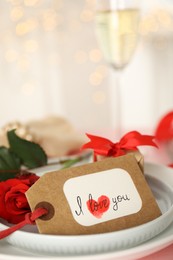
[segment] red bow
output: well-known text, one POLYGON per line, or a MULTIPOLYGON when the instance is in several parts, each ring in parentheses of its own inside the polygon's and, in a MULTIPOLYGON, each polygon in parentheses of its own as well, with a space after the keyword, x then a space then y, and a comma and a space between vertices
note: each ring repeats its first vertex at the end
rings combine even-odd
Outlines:
POLYGON ((88 134, 86 134, 89 138, 91 141, 87 143, 82 146, 82 149, 93 149, 94 151, 94 155, 112 156, 115 157, 123 155, 125 155, 127 151, 132 150, 138 150, 136 146, 144 146, 142 145, 158 147, 154 141, 153 142, 154 136, 145 135, 141 135, 139 132, 135 131, 131 131, 122 137, 119 142, 114 143, 111 141, 105 138, 88 134))

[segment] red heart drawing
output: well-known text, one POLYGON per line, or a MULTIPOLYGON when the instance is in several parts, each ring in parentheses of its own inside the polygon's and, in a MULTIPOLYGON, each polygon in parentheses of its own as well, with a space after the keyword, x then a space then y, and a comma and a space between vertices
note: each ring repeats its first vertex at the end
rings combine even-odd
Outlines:
POLYGON ((105 212, 109 209, 110 203, 110 201, 108 197, 104 195, 100 196, 97 201, 96 201, 92 199, 92 195, 90 193, 89 195, 89 200, 87 201, 87 205, 88 209, 92 215, 96 217, 97 218, 101 218, 104 212, 105 212))

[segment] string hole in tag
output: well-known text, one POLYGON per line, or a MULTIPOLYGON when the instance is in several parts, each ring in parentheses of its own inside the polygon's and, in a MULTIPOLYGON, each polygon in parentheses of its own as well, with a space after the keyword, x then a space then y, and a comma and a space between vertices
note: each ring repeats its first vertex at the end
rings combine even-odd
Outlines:
POLYGON ((44 201, 40 202, 35 206, 35 209, 40 208, 44 208, 48 210, 48 213, 47 214, 40 217, 39 219, 46 221, 52 219, 55 213, 55 210, 52 204, 48 202, 44 201))

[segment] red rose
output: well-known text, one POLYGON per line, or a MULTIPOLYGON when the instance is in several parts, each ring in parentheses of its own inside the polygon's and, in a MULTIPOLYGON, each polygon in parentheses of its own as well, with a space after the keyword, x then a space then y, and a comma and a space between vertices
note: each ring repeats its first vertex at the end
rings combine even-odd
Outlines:
POLYGON ((11 223, 16 224, 24 220, 25 218, 25 214, 31 211, 25 195, 25 192, 37 181, 39 177, 34 174, 29 174, 25 175, 22 175, 17 178, 11 179, 5 180, 7 181, 0 182, 0 217, 6 220, 11 223))

